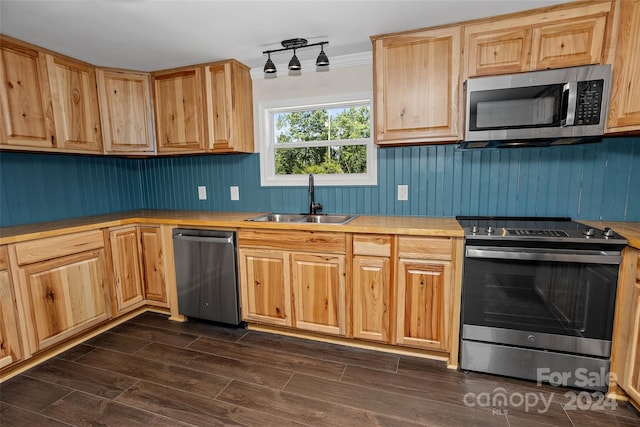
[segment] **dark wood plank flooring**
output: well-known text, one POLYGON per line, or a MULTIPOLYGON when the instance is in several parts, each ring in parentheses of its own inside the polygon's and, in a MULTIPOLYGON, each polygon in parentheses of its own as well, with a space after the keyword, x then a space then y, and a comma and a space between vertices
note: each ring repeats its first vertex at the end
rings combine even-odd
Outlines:
POLYGON ((205 426, 226 425, 271 426, 305 425, 368 426, 640 426, 640 415, 629 405, 618 401, 615 408, 600 404, 602 396, 530 382, 475 373, 465 373, 448 369, 440 362, 251 331, 226 328, 199 321, 176 323, 159 314, 145 313, 94 338, 0 385, 0 426, 173 426, 188 425, 205 426), (507 406, 499 406, 498 395, 507 396, 507 406), (579 398, 571 407, 572 395, 579 398))

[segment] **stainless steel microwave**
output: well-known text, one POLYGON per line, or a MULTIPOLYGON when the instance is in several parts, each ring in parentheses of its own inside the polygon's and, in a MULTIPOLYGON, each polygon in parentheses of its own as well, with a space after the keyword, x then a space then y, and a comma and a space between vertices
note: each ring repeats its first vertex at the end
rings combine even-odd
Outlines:
POLYGON ((466 121, 464 148, 501 147, 532 145, 548 145, 587 142, 591 139, 602 137, 609 104, 611 71, 609 65, 590 65, 584 66, 497 76, 470 78, 465 83, 466 121))

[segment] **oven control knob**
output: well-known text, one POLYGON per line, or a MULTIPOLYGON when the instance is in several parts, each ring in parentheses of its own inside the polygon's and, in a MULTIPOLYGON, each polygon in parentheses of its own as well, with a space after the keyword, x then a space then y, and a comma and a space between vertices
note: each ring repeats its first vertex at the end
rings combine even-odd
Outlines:
POLYGON ((471 232, 473 233, 477 233, 479 231, 479 227, 477 225, 473 225, 471 228, 471 232))
POLYGON ((602 234, 606 237, 612 237, 614 234, 613 230, 611 228, 607 227, 603 230, 602 234))
POLYGON ((586 228, 583 230, 583 234, 588 237, 593 236, 594 236, 594 229, 592 228, 586 228))
POLYGON ((534 343, 536 340, 536 336, 531 334, 527 336, 527 340, 531 343, 534 343))
POLYGON ((490 234, 494 232, 494 228, 492 226, 488 226, 486 229, 486 231, 489 235, 490 234))

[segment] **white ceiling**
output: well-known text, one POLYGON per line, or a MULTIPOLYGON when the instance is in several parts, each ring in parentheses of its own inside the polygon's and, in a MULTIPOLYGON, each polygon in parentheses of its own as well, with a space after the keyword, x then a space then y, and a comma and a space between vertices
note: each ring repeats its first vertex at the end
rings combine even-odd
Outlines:
MULTIPOLYGON (((96 65, 150 71, 210 61, 235 58, 251 67, 262 67, 266 58, 261 51, 280 47, 280 40, 299 37, 307 38, 310 43, 329 40, 325 50, 329 58, 338 56, 371 51, 369 36, 432 26, 566 2, 566 0, 367 0, 332 0, 328 1, 306 0, 289 1, 247 0, 224 1, 220 0, 116 0, 0 0, 0 32, 34 44, 96 65)), ((301 61, 317 57, 318 47, 297 51, 301 61)), ((287 52, 273 55, 274 63, 287 62, 291 54, 287 52)))

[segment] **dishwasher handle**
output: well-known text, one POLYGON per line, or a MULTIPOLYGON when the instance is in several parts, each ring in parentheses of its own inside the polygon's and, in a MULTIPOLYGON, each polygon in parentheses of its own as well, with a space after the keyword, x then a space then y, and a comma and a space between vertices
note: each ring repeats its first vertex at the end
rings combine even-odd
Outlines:
POLYGON ((199 236, 189 235, 181 233, 177 233, 172 237, 176 240, 195 241, 199 242, 214 243, 233 244, 233 236, 225 237, 219 237, 199 236))

